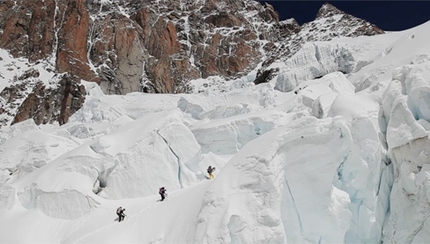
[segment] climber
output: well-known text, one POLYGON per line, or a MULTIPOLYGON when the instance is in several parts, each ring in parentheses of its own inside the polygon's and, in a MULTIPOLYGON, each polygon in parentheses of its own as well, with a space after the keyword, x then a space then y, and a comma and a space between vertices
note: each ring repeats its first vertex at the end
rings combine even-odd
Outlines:
POLYGON ((161 201, 163 201, 165 198, 167 194, 166 191, 165 187, 161 187, 159 190, 159 193, 161 197, 161 201))
POLYGON ((209 175, 209 179, 213 179, 214 177, 212 173, 215 171, 215 167, 209 166, 207 170, 207 171, 209 175))
POLYGON ((117 213, 119 220, 120 223, 122 219, 123 221, 125 216, 126 216, 124 212, 126 209, 121 207, 121 205, 118 209, 117 207, 117 213))

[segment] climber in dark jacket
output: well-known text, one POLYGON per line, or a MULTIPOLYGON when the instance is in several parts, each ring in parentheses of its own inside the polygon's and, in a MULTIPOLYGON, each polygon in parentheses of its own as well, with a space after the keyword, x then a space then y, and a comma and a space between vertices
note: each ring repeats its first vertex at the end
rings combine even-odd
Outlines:
POLYGON ((159 193, 161 197, 161 201, 163 201, 165 199, 166 195, 166 191, 165 187, 161 187, 159 190, 159 193))
POLYGON ((120 223, 123 219, 124 221, 125 216, 126 216, 124 212, 125 210, 125 208, 120 207, 117 209, 117 213, 119 220, 120 223))
POLYGON ((207 171, 209 175, 209 179, 213 179, 214 177, 212 173, 215 171, 215 167, 209 166, 207 170, 207 171))

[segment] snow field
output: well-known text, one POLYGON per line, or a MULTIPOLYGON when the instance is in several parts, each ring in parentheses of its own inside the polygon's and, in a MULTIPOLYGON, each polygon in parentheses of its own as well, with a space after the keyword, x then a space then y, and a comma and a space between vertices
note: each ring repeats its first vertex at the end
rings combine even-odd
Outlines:
MULTIPOLYGON (((196 94, 130 94, 123 96, 106 96, 92 83, 85 82, 88 94, 84 107, 72 116, 66 125, 36 125, 30 120, 0 129, 0 242, 23 243, 35 242, 54 243, 374 243, 424 243, 430 238, 429 143, 429 75, 428 36, 430 24, 426 23, 410 30, 378 36, 309 43, 289 61, 278 65, 281 73, 267 84, 255 86, 249 83, 256 72, 241 79, 220 84, 226 89, 221 93, 213 87, 196 94), (118 223, 115 211, 118 206, 125 207, 127 216, 124 222, 118 223), (208 164, 216 167, 215 180, 206 180, 208 164), (166 201, 159 202, 158 189, 165 186, 169 195, 166 201)), ((192 81, 201 90, 200 82, 214 84, 209 80, 192 81)))

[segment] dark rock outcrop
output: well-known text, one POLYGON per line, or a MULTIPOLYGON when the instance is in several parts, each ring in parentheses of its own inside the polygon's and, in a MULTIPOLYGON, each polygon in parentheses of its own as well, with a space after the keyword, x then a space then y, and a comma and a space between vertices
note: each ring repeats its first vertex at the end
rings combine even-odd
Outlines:
POLYGON ((63 75, 59 80, 58 86, 54 88, 48 88, 41 82, 37 83, 32 92, 29 94, 20 107, 12 123, 12 124, 32 118, 36 124, 44 124, 58 121, 60 125, 66 123, 71 115, 81 108, 85 100, 85 89, 80 83, 80 79, 75 76, 69 75, 63 75))

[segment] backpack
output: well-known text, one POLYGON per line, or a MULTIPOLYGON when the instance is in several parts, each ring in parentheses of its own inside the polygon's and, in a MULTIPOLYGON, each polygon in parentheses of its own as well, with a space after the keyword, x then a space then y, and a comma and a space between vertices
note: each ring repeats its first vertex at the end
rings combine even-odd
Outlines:
POLYGON ((116 213, 119 214, 121 214, 122 210, 122 207, 121 207, 117 208, 117 209, 116 213))
POLYGON ((162 186, 159 190, 159 194, 164 194, 165 192, 165 188, 163 187, 162 186))
POLYGON ((208 173, 210 174, 215 171, 215 167, 209 166, 207 170, 208 173))

